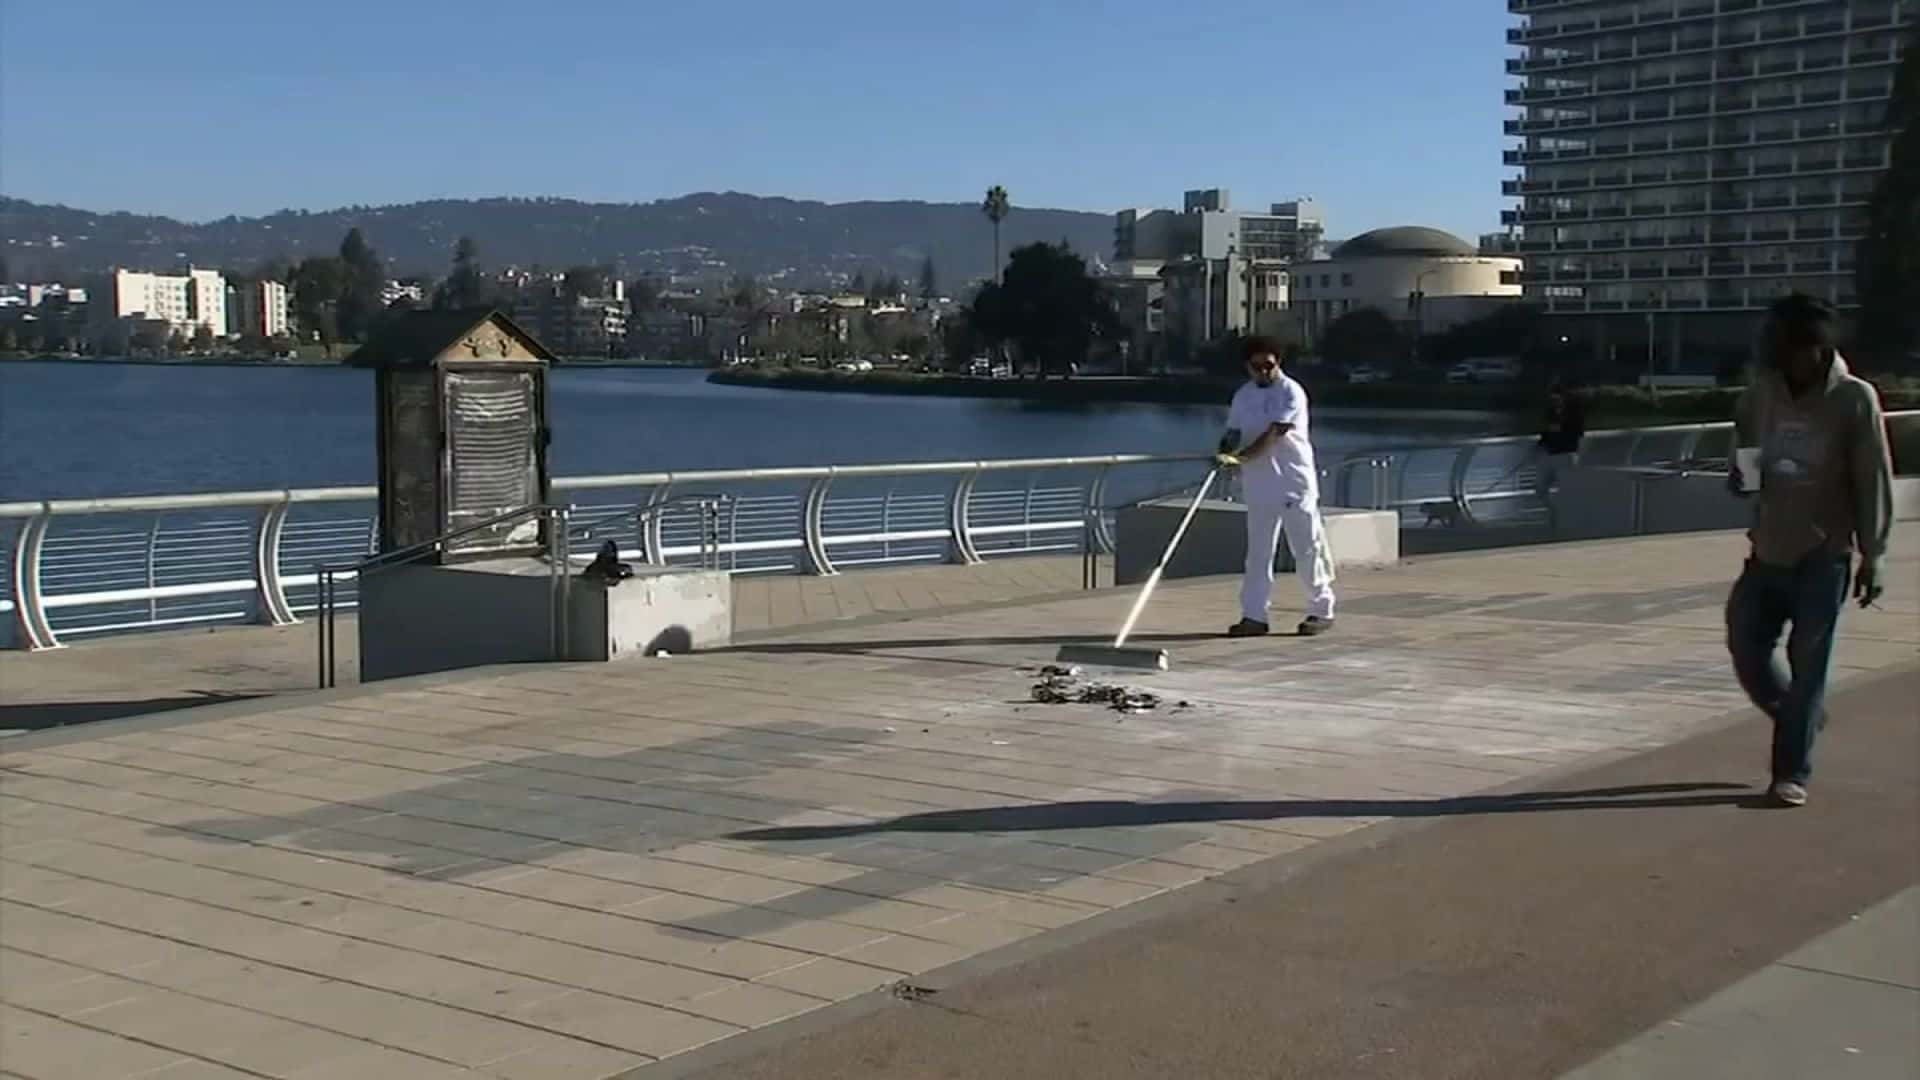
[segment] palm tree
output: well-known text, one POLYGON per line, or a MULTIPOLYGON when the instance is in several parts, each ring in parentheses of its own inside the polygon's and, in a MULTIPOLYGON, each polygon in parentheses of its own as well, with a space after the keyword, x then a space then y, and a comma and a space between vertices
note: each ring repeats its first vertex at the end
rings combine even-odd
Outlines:
POLYGON ((1000 230, 1001 223, 1008 215, 1010 211, 1009 197, 1003 186, 995 185, 988 190, 982 205, 982 211, 992 224, 994 235, 994 266, 996 283, 1002 281, 1001 237, 1000 230))

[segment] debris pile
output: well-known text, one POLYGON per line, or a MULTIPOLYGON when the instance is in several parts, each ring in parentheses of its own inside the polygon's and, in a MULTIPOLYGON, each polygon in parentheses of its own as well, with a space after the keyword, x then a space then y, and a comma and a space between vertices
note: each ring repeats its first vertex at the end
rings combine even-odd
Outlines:
POLYGON ((1158 708, 1163 701, 1159 696, 1150 692, 1132 689, 1122 685, 1079 681, 1080 669, 1050 665, 1040 669, 1040 678, 1032 687, 1032 700, 1045 704, 1100 704, 1122 713, 1140 713, 1158 708))

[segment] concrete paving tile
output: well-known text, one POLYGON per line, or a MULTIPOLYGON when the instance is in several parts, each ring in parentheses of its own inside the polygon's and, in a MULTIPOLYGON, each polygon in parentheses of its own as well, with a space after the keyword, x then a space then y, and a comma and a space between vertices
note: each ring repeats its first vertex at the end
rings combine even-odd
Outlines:
POLYGON ((1829 1077, 1844 1080, 1905 1080, 1912 1076, 1916 1042, 1920 1040, 1920 991, 1776 965, 1745 980, 1630 1043, 1567 1075, 1566 1080, 1621 1080, 1653 1076, 1829 1077))
POLYGON ((602 995, 580 994, 556 998, 513 1012, 516 1021, 652 1057, 665 1057, 738 1033, 742 1028, 682 1012, 670 1011, 602 995))
POLYGON ((913 974, 927 971, 964 959, 973 950, 957 946, 911 937, 896 935, 848 951, 839 958, 904 974, 913 974))
POLYGON ((532 1049, 489 1064, 484 1071, 485 1075, 503 1080, 557 1080, 561 1079, 595 1080, 620 1075, 649 1063, 653 1058, 575 1040, 560 1046, 532 1049))
POLYGON ((764 976, 757 983, 827 1000, 837 1000, 878 989, 896 980, 900 973, 883 968, 839 958, 823 958, 764 976))
POLYGON ((301 1066, 276 1065, 269 1074, 291 1080, 354 1080, 364 1078, 389 1076, 411 1080, 483 1080, 487 1073, 433 1061, 413 1055, 376 1047, 366 1047, 315 1059, 301 1066))
POLYGON ((725 1023, 748 1029, 776 1022, 828 1004, 827 999, 786 990, 766 983, 748 983, 685 1002, 681 1007, 687 1011, 725 1023))
POLYGON ((194 1059, 185 1059, 173 1065, 150 1072, 139 1074, 138 1080, 257 1080, 257 1075, 243 1072, 215 1063, 194 1059))
POLYGON ((147 1074, 187 1060, 184 1055, 55 1018, 0 1004, 0 1047, 4 1047, 6 1068, 37 1080, 102 1080, 147 1074))
POLYGON ((1857 916, 1847 924, 1819 938, 1781 960, 1785 965, 1826 973, 1880 981, 1920 991, 1920 888, 1911 888, 1857 916))

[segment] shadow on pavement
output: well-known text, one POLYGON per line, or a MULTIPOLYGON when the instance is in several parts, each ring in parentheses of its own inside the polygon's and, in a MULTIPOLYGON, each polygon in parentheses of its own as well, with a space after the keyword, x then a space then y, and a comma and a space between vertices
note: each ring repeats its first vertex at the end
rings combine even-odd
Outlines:
POLYGON ((184 696, 163 698, 91 701, 39 702, 0 704, 0 729, 37 731, 67 726, 249 699, 265 695, 234 693, 200 692, 184 696))
MULTIPOLYGON (((1112 644, 1113 634, 1073 634, 1053 635, 958 636, 917 639, 799 642, 785 642, 737 645, 721 651, 741 653, 858 655, 906 649, 928 649, 949 647, 1099 645, 1112 644)), ((1129 643, 1187 643, 1227 639, 1224 632, 1214 633, 1186 633, 1136 634, 1129 637, 1129 643)), ((1276 637, 1294 636, 1285 632, 1272 635, 1276 637)))
POLYGON ((1427 800, 1385 799, 1217 800, 1178 802, 1078 801, 930 812, 864 824, 776 827, 732 833, 728 839, 778 842, 815 840, 885 833, 1018 832, 1190 823, 1350 817, 1415 818, 1525 812, 1727 806, 1754 808, 1766 805, 1765 797, 1742 784, 1703 783, 1453 797, 1427 800))

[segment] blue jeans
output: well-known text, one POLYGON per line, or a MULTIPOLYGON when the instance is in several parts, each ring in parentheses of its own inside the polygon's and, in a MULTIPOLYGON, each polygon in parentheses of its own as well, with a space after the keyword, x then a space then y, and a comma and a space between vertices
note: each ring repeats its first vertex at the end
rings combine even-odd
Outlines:
POLYGON ((1850 556, 1817 551, 1794 566, 1776 566, 1749 559, 1729 598, 1726 612, 1728 644, 1737 678, 1752 701, 1773 720, 1772 779, 1804 783, 1810 778, 1813 742, 1825 723, 1824 700, 1839 615, 1847 596, 1850 579, 1850 556), (1790 622, 1786 651, 1791 677, 1779 665, 1774 653, 1784 630, 1790 622))

